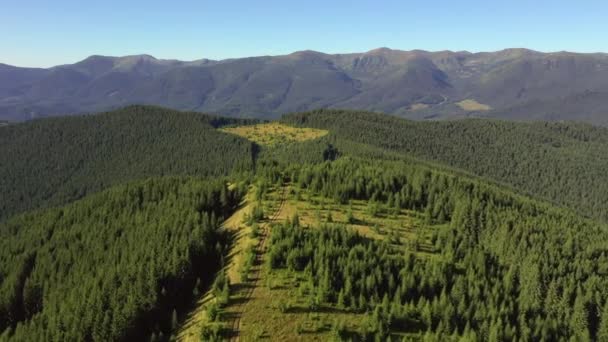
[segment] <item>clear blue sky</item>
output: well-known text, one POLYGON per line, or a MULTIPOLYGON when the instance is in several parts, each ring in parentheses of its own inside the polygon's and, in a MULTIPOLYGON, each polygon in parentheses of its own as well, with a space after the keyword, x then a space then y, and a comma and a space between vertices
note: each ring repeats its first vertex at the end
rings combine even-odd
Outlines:
POLYGON ((524 47, 544 51, 567 50, 585 52, 608 51, 608 0, 539 1, 531 0, 495 1, 491 0, 429 1, 289 0, 220 0, 176 1, 105 0, 0 0, 0 62, 20 66, 48 66, 75 62, 93 54, 109 55, 150 54, 156 57, 189 60, 204 58, 219 59, 248 56, 284 54, 299 50, 310 49, 331 53, 364 51, 383 46, 400 49, 492 51, 510 47, 524 47))

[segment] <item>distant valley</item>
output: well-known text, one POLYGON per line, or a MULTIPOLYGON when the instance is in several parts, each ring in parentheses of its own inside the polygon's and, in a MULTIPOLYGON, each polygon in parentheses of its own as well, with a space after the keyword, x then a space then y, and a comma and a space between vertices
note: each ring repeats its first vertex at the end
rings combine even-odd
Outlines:
POLYGON ((362 53, 328 54, 312 51, 301 51, 282 56, 264 56, 216 61, 205 59, 194 61, 162 60, 146 55, 119 57, 92 56, 78 63, 44 69, 16 67, 0 64, 0 120, 23 121, 41 117, 89 113, 117 108, 131 104, 145 104, 160 105, 174 109, 214 113, 226 116, 271 119, 286 113, 323 108, 337 108, 376 111, 417 120, 486 117, 516 120, 569 120, 608 125, 608 54, 544 53, 523 49, 509 49, 496 52, 475 53, 444 51, 436 52, 394 50, 382 48, 362 53))

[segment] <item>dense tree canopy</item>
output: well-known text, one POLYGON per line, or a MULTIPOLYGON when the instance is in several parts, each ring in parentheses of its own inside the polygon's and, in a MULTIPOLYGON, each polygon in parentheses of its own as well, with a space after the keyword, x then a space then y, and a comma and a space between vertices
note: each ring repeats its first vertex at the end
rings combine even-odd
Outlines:
POLYGON ((191 300, 194 286, 202 287, 219 267, 227 237, 217 229, 223 218, 232 212, 240 200, 242 193, 238 186, 230 191, 223 180, 210 182, 187 178, 161 178, 118 186, 63 207, 39 211, 18 216, 0 225, 0 331, 8 328, 3 336, 20 341, 100 341, 142 339, 153 333, 168 333, 170 329, 171 315, 175 310, 179 313, 191 300))
POLYGON ((250 141, 220 132, 214 128, 227 124, 242 123, 247 121, 222 118, 196 113, 188 113, 147 106, 131 106, 120 110, 89 116, 42 119, 0 128, 0 197, 0 221, 15 213, 46 206, 62 204, 122 182, 154 176, 173 175, 215 176, 226 174, 237 168, 251 168, 257 150, 250 141))
POLYGON ((608 318, 603 313, 608 303, 608 227, 580 218, 570 211, 553 207, 465 177, 459 177, 403 162, 378 162, 345 158, 334 162, 293 169, 290 177, 300 187, 343 202, 353 199, 364 199, 380 203, 383 207, 415 210, 429 216, 429 222, 436 225, 432 236, 439 255, 436 259, 418 255, 411 248, 371 241, 343 228, 302 229, 295 223, 273 229, 270 263, 274 267, 285 267, 308 274, 313 290, 309 293, 312 303, 332 302, 356 310, 375 312, 368 331, 384 340, 390 331, 423 332, 431 339, 445 340, 453 335, 481 341, 524 340, 601 340, 608 318))
POLYGON ((420 122, 400 119, 380 114, 353 111, 331 110, 319 110, 311 112, 288 115, 283 120, 287 123, 330 130, 330 134, 337 138, 378 147, 385 150, 403 153, 426 160, 441 163, 507 184, 519 190, 575 209, 583 214, 608 220, 608 175, 605 171, 608 167, 608 129, 575 123, 545 122, 519 123, 495 120, 467 120, 420 122))
MULTIPOLYGON (((300 272, 310 288, 306 293, 313 311, 325 303, 369 315, 364 331, 345 332, 348 337, 383 340, 397 333, 421 336, 428 340, 528 341, 547 340, 604 341, 608 334, 608 228, 596 218, 607 219, 608 170, 608 130, 570 123, 514 123, 480 120, 449 122, 412 122, 375 114, 327 110, 287 116, 285 122, 331 130, 331 134, 315 140, 263 148, 241 138, 218 132, 215 127, 248 122, 139 106, 94 116, 39 120, 0 128, 0 192, 0 340, 118 340, 167 339, 195 294, 202 293, 223 261, 230 240, 218 226, 238 205, 250 180, 265 184, 291 183, 296 194, 305 191, 345 206, 353 200, 366 201, 369 215, 381 216, 407 209, 425 220, 424 233, 429 236, 432 253, 419 254, 415 246, 365 238, 344 226, 331 223, 305 230, 296 219, 272 229, 269 266, 300 272), (547 200, 532 199, 527 193, 547 200), (568 207, 555 207, 551 201, 568 207), (208 176, 206 180, 189 176, 208 176)), ((253 215, 265 216, 259 205, 253 215)), ((351 212, 346 222, 356 221, 351 212)))

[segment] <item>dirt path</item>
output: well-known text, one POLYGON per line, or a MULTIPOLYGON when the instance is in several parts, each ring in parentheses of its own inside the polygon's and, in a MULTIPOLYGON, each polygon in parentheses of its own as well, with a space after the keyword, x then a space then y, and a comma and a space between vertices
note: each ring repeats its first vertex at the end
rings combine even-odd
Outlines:
POLYGON ((250 272, 249 277, 250 281, 243 284, 244 292, 241 292, 239 299, 232 307, 232 314, 230 315, 228 324, 231 331, 230 341, 234 341, 236 342, 240 340, 241 320, 244 309, 248 302, 252 297, 256 288, 258 287, 261 275, 263 264, 263 258, 267 250, 267 241, 269 236, 271 223, 275 221, 280 216, 285 205, 287 193, 287 187, 282 187, 278 205, 271 217, 260 226, 260 239, 256 248, 256 258, 254 264, 250 272))
MULTIPOLYGON (((227 257, 227 264, 222 271, 227 273, 231 284, 238 283, 238 268, 241 263, 242 254, 253 241, 249 233, 250 228, 245 230, 242 222, 245 215, 251 212, 253 200, 249 194, 241 205, 239 209, 222 224, 223 229, 234 232, 235 237, 235 241, 227 257)), ((199 300, 177 332, 177 340, 184 342, 200 342, 200 330, 202 326, 207 320, 206 307, 215 300, 210 288, 199 300)))
MULTIPOLYGON (((230 307, 231 314, 227 320, 227 326, 231 332, 230 341, 239 341, 239 333, 241 326, 241 318, 244 307, 258 285, 263 258, 266 248, 266 241, 270 231, 270 223, 276 221, 283 209, 287 192, 284 186, 280 194, 279 203, 269 220, 260 225, 260 231, 259 240, 256 246, 256 259, 249 275, 250 282, 240 283, 239 269, 242 265, 245 252, 254 241, 250 235, 252 227, 246 227, 243 223, 243 217, 251 212, 252 206, 255 202, 252 197, 252 190, 238 210, 223 223, 223 228, 235 233, 235 241, 227 258, 228 262, 224 269, 231 283, 239 294, 238 302, 230 307)), ((177 335, 177 340, 184 342, 200 342, 200 330, 207 320, 206 307, 216 299, 210 290, 202 296, 179 329, 177 335)))

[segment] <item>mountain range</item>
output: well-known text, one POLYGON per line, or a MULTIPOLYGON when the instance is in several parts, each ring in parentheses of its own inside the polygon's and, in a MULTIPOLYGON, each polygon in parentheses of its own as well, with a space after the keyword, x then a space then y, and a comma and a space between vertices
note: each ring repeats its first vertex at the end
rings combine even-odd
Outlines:
POLYGON ((40 117, 88 113, 112 109, 130 104, 155 104, 177 109, 213 113, 235 117, 276 118, 285 113, 322 108, 342 108, 377 111, 412 119, 438 119, 472 117, 490 117, 519 120, 575 120, 601 125, 608 125, 608 54, 599 53, 589 54, 565 52, 545 53, 524 49, 509 49, 496 52, 404 51, 380 48, 363 53, 329 54, 312 51, 301 51, 281 56, 267 56, 220 60, 201 59, 196 61, 160 60, 148 55, 118 57, 92 56, 78 63, 47 68, 23 68, 0 64, 0 120, 22 121, 40 117))

